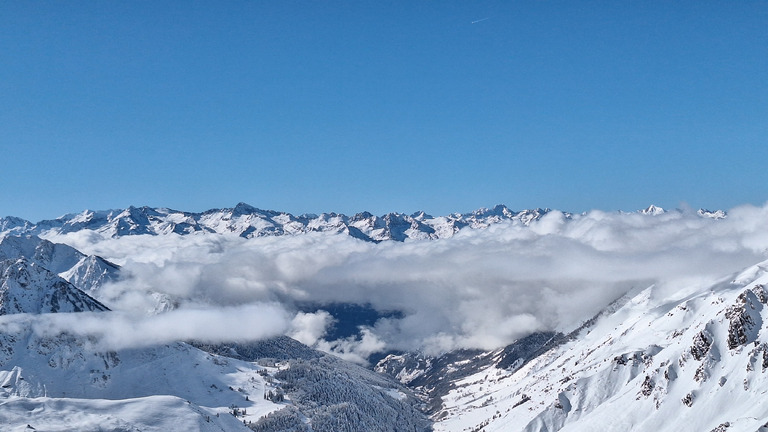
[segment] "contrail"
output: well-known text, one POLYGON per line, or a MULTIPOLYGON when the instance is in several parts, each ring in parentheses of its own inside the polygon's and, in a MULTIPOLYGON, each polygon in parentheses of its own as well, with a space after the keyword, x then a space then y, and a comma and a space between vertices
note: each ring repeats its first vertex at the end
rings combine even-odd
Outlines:
POLYGON ((489 17, 487 17, 482 19, 476 20, 471 22, 471 24, 475 24, 489 19, 489 17))

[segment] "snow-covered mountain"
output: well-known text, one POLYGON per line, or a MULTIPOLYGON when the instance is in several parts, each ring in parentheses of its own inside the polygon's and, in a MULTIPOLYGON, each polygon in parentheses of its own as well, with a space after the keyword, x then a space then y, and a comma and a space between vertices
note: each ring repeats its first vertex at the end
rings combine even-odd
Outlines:
POLYGON ((627 294, 571 334, 535 334, 503 349, 490 352, 451 353, 438 358, 419 358, 413 355, 392 355, 381 361, 377 368, 437 398, 432 405, 436 431, 603 431, 607 430, 660 431, 768 431, 768 405, 761 402, 768 390, 768 337, 765 324, 768 320, 768 262, 763 262, 705 289, 684 286, 674 293, 653 286, 627 294))
POLYGON ((26 258, 22 257, 15 260, 6 260, 0 261, 0 315, 19 314, 34 314, 64 312, 104 311, 109 309, 60 277, 33 262, 29 262, 26 258))
POLYGON ((507 219, 525 224, 545 214, 548 210, 514 212, 503 206, 497 206, 492 209, 483 209, 467 214, 456 214, 435 218, 420 212, 410 215, 395 213, 377 216, 364 212, 350 216, 334 213, 295 216, 288 213, 259 209, 244 203, 240 203, 233 208, 209 210, 201 213, 182 212, 165 208, 133 207, 122 210, 94 211, 87 210, 78 214, 69 214, 53 220, 45 220, 36 224, 16 218, 0 218, 0 233, 21 234, 64 234, 85 230, 91 230, 110 237, 144 234, 158 235, 172 233, 180 234, 203 233, 233 234, 248 238, 261 236, 292 235, 310 232, 334 232, 343 233, 363 240, 376 242, 385 240, 428 239, 450 237, 463 227, 481 228, 507 219))
POLYGON ((10 232, 19 233, 28 231, 34 225, 30 222, 20 218, 11 216, 7 216, 9 217, 0 218, 0 233, 6 233, 10 232))
POLYGON ((22 257, 62 277, 80 289, 92 294, 106 282, 116 280, 119 273, 118 266, 98 256, 86 255, 72 247, 64 244, 50 242, 33 235, 6 235, 0 239, 0 260, 13 259, 22 257))
MULTIPOLYGON (((221 431, 253 430, 325 432, 351 430, 426 432, 431 423, 414 407, 419 403, 406 388, 389 378, 315 351, 288 338, 223 348, 207 346, 208 352, 183 342, 138 348, 115 350, 105 349, 94 336, 80 334, 54 317, 77 324, 79 317, 108 317, 110 310, 58 275, 26 257, 59 257, 63 254, 40 254, 41 249, 57 249, 46 243, 30 244, 30 237, 5 243, 4 254, 19 253, 17 258, 0 260, 0 422, 4 430, 89 431, 221 431)), ((75 260, 53 259, 49 263, 70 262, 75 260)))
MULTIPOLYGON (((5 427, 22 429, 27 424, 39 430, 106 430, 173 430, 181 424, 192 430, 210 430, 209 426, 202 426, 210 421, 227 430, 247 430, 240 421, 226 414, 230 405, 246 406, 265 414, 279 407, 260 397, 265 384, 258 367, 249 363, 222 360, 181 343, 152 348, 128 350, 118 352, 101 350, 88 338, 55 329, 41 330, 37 317, 94 313, 109 314, 107 308, 58 276, 24 257, 0 262, 0 321, 3 330, 0 334, 0 417, 5 427), (176 416, 179 423, 157 418, 156 404, 168 408, 167 415, 176 416), (246 395, 251 395, 257 403, 250 404, 243 402, 246 395), (247 390, 241 392, 232 390, 233 385, 247 390)), ((55 321, 47 321, 48 326, 54 325, 55 321)))
MULTIPOLYGON (((12 217, 0 219, 0 234, 33 234, 47 236, 89 230, 110 237, 145 234, 158 235, 173 233, 179 234, 208 233, 233 234, 247 238, 265 236, 294 235, 312 232, 324 232, 341 233, 367 241, 377 242, 389 240, 398 241, 449 238, 463 228, 482 229, 501 222, 508 221, 513 224, 528 225, 548 213, 549 209, 513 211, 501 204, 490 209, 484 208, 468 213, 455 213, 445 216, 433 217, 421 211, 413 214, 389 213, 379 217, 365 211, 349 216, 335 213, 311 214, 296 216, 283 212, 259 209, 240 202, 234 208, 214 209, 199 213, 193 213, 162 208, 132 207, 122 210, 95 211, 87 210, 78 214, 68 214, 55 219, 35 223, 12 217)), ((640 212, 652 215, 662 214, 666 211, 654 205, 640 212)), ((702 210, 698 213, 703 217, 725 217, 725 213, 702 210)), ((566 213, 564 218, 569 219, 572 214, 566 213)))
POLYGON ((565 335, 548 331, 531 334, 503 348, 487 352, 479 350, 458 350, 446 353, 436 357, 413 352, 390 354, 376 364, 374 370, 389 375, 423 395, 429 403, 426 407, 427 412, 439 420, 444 414, 444 397, 455 387, 457 382, 491 367, 503 369, 517 368, 541 354, 546 350, 563 342, 565 335))

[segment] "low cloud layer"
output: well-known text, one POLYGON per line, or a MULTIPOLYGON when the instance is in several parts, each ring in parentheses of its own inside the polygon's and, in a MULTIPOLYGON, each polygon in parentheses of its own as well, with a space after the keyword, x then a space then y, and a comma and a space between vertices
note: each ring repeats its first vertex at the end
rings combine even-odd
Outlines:
POLYGON ((104 351, 153 346, 186 340, 215 343, 220 342, 239 342, 255 340, 281 335, 289 330, 287 313, 278 305, 270 304, 257 304, 237 307, 198 309, 180 309, 150 316, 123 311, 106 312, 56 313, 38 315, 20 314, 7 315, 0 317, 0 331, 14 333, 25 327, 30 327, 35 335, 42 338, 55 337, 62 333, 84 338, 95 349, 104 351))
POLYGON ((154 329, 172 329, 186 338, 198 338, 197 333, 215 338, 208 325, 233 334, 252 331, 266 322, 276 323, 264 333, 286 332, 304 342, 356 359, 382 349, 421 349, 433 353, 460 347, 489 349, 502 346, 535 330, 570 330, 631 289, 642 289, 655 283, 657 296, 672 296, 681 291, 705 287, 719 279, 768 258, 768 207, 746 206, 732 209, 725 220, 704 219, 691 212, 672 212, 662 215, 614 214, 595 211, 567 220, 561 212, 551 212, 527 228, 503 223, 481 230, 464 229, 452 238, 434 241, 366 243, 344 235, 315 234, 247 239, 207 234, 198 235, 132 236, 107 240, 91 233, 76 233, 51 239, 122 264, 124 280, 104 286, 98 297, 112 308, 126 313, 150 315, 154 329), (298 313, 297 303, 366 303, 381 311, 403 311, 401 316, 380 320, 356 339, 326 342, 323 338, 332 320, 329 315, 298 313), (184 327, 207 310, 239 311, 230 322, 221 313, 202 318, 206 325, 184 327), (274 316, 248 323, 246 315, 263 316, 266 303, 274 316), (175 310, 152 316, 161 310, 175 310))

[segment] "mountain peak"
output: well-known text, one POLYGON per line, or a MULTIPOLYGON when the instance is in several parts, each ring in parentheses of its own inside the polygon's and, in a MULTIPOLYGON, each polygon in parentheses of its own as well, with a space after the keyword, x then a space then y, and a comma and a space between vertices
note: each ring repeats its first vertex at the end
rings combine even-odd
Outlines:
POLYGON ((10 216, 6 217, 0 218, 0 232, 18 230, 22 230, 27 228, 33 225, 31 222, 21 218, 10 216))
POLYGON ((37 314, 63 312, 102 311, 109 310, 106 306, 95 300, 59 276, 34 263, 23 257, 22 258, 0 261, 0 315, 23 313, 37 314))
POLYGON ((417 211, 412 214, 411 217, 412 218, 419 221, 422 221, 426 219, 434 219, 434 217, 430 215, 423 211, 417 211))
POLYGON ((232 210, 233 215, 239 215, 252 214, 260 210, 248 204, 243 202, 239 202, 232 210))
POLYGON ((721 210, 712 211, 707 209, 699 209, 697 212, 698 215, 702 217, 706 217, 714 219, 723 219, 727 217, 727 213, 725 211, 721 210))
POLYGON ((642 210, 640 210, 640 213, 648 215, 660 215, 666 213, 666 210, 653 204, 648 207, 642 210))

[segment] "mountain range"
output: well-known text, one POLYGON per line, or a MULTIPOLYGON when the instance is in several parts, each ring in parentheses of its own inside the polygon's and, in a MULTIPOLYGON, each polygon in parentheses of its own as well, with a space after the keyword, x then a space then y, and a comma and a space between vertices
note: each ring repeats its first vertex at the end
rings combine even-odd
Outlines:
MULTIPOLYGON (((351 216, 336 213, 308 214, 295 216, 290 213, 259 209, 240 202, 233 208, 213 209, 198 213, 179 211, 165 208, 135 207, 119 210, 93 211, 89 210, 35 223, 14 217, 0 218, 0 234, 64 234, 88 230, 113 238, 125 236, 146 234, 150 235, 208 233, 232 234, 247 238, 266 236, 295 235, 313 232, 342 233, 368 242, 417 240, 449 238, 464 228, 480 229, 506 221, 513 224, 528 225, 551 211, 547 209, 513 211, 503 205, 479 209, 469 213, 455 213, 445 216, 434 217, 423 212, 417 212, 410 215, 399 213, 388 213, 380 217, 364 211, 351 216)), ((719 219, 727 217, 725 212, 700 209, 697 213, 702 217, 719 219)), ((659 215, 667 212, 663 209, 653 205, 639 212, 648 215, 659 215)), ((572 213, 563 213, 566 219, 572 217, 572 213)))
MULTIPOLYGON (((437 240, 453 236, 462 229, 480 229, 504 222, 520 228, 542 219, 550 210, 514 212, 503 206, 441 217, 392 213, 379 217, 364 213, 350 217, 334 214, 294 216, 243 205, 195 214, 143 207, 119 211, 85 212, 35 224, 15 218, 0 219, 0 397, 0 421, 12 430, 69 430, 152 431, 158 430, 341 431, 655 431, 768 432, 768 405, 761 403, 768 388, 768 261, 757 262, 710 284, 682 283, 672 288, 653 284, 633 287, 586 322, 566 331, 535 331, 506 346, 491 350, 463 349, 434 354, 394 351, 378 357, 370 369, 355 365, 282 336, 260 341, 211 343, 191 340, 124 350, 106 349, 88 335, 58 330, 56 317, 106 317, 114 312, 97 300, 101 286, 120 279, 120 267, 102 258, 41 238, 88 230, 107 236, 220 234, 246 237, 296 235, 318 231, 347 235, 368 242, 437 240)), ((329 308, 347 332, 357 321, 386 317, 365 306, 349 304, 329 308)), ((632 217, 658 217, 669 213, 653 205, 632 217)), ((729 216, 724 212, 699 210, 698 217, 722 220, 729 216)))

